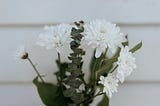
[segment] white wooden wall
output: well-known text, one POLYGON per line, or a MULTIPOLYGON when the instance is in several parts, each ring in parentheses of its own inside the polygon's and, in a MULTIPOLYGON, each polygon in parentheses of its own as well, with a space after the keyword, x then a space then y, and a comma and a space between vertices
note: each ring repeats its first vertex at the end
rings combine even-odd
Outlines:
MULTIPOLYGON (((31 57, 34 61, 38 63, 38 67, 41 73, 47 75, 46 80, 52 82, 56 79, 52 75, 54 69, 56 72, 56 66, 54 62, 56 56, 54 51, 46 51, 42 48, 35 45, 38 34, 42 31, 44 24, 53 24, 63 22, 71 22, 81 20, 88 21, 92 19, 99 18, 104 18, 110 21, 117 23, 121 27, 122 31, 128 34, 131 46, 142 40, 143 42, 143 47, 140 51, 136 53, 137 63, 138 67, 135 71, 127 80, 124 84, 119 87, 119 92, 115 94, 111 100, 111 106, 159 106, 160 104, 159 97, 160 99, 160 68, 159 70, 160 62, 159 63, 160 55, 160 0, 78 0, 11 0, 0 0, 0 106, 44 106, 41 101, 37 93, 35 86, 31 82, 35 75, 35 74, 32 68, 28 63, 23 61, 19 62, 15 61, 13 56, 16 49, 19 45, 24 44, 26 45, 31 57)), ((84 69, 87 69, 87 65, 85 65, 84 69)), ((89 61, 88 57, 85 61, 89 61)), ((97 97, 97 101, 99 100, 97 97)), ((91 105, 94 106, 95 104, 91 105)))

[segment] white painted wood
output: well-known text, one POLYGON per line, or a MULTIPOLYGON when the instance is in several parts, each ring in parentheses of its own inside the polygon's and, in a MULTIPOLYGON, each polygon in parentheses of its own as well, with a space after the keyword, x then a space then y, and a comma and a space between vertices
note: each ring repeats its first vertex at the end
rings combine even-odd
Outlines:
MULTIPOLYGON (((119 88, 118 93, 114 94, 111 100, 111 106, 159 106, 160 102, 159 100, 160 96, 160 77, 160 73, 159 68, 160 64, 159 60, 160 48, 159 50, 160 41, 159 43, 160 35, 160 16, 159 12, 160 8, 160 0, 78 0, 11 0, 0 0, 0 106, 44 106, 39 97, 35 86, 29 83, 36 75, 29 63, 24 61, 17 61, 13 59, 14 52, 19 45, 24 44, 26 45, 32 59, 33 59, 34 63, 38 63, 37 67, 42 74, 46 75, 45 80, 55 83, 55 76, 52 76, 53 72, 57 70, 54 60, 56 57, 56 53, 53 51, 46 51, 42 48, 35 45, 37 38, 38 34, 42 31, 42 26, 45 24, 52 24, 64 22, 71 22, 82 19, 86 21, 97 18, 104 18, 110 21, 118 23, 122 26, 122 31, 128 33, 131 44, 131 46, 141 40, 143 41, 143 47, 140 51, 135 54, 137 61, 138 68, 133 73, 127 80, 125 84, 121 85, 119 88)), ((87 71, 87 68, 90 56, 88 53, 85 59, 84 69, 87 71)), ((64 50, 66 55, 69 52, 64 50)), ((88 71, 86 73, 86 78, 87 80, 88 71)), ((96 106, 96 103, 92 104, 92 106, 96 106)), ((95 102, 99 101, 97 97, 95 102)), ((64 57, 63 60, 67 60, 64 57)))
POLYGON ((74 0, 22 0, 0 0, 0 22, 1 24, 22 23, 48 23, 67 22, 71 22, 77 20, 83 19, 84 20, 88 20, 96 18, 105 18, 111 21, 122 23, 160 23, 160 16, 159 12, 160 8, 160 1, 158 0, 99 0, 78 0, 80 1, 74 0))
MULTIPOLYGON (((39 27, 19 28, 11 28, 5 27, 7 28, 0 28, 0 33, 1 37, 0 42, 0 54, 1 52, 0 59, 0 82, 16 82, 25 82, 32 81, 32 80, 35 76, 36 75, 32 68, 28 62, 24 61, 18 62, 20 61, 15 60, 13 56, 15 51, 19 45, 24 44, 26 45, 31 57, 36 64, 37 61, 38 65, 37 66, 39 70, 42 74, 47 75, 46 80, 54 82, 56 78, 52 74, 53 72, 57 70, 57 68, 54 62, 57 56, 56 52, 53 50, 47 51, 43 48, 36 45, 35 43, 38 39, 38 35, 42 30, 43 32, 43 28, 39 27)), ((159 26, 155 27, 154 26, 150 27, 146 27, 144 26, 140 27, 134 26, 123 26, 122 29, 123 32, 127 32, 129 35, 129 39, 131 43, 131 47, 135 44, 142 40, 143 41, 143 45, 142 49, 135 54, 135 55, 137 59, 137 65, 138 67, 128 79, 128 81, 150 81, 148 82, 156 81, 160 81, 160 73, 159 69, 160 63, 158 58, 160 53, 159 47, 160 43, 159 41, 160 37, 160 28, 159 26)), ((88 54, 92 52, 89 52, 85 58, 84 70, 86 70, 86 78, 88 74, 88 64, 90 60, 91 55, 90 54, 88 54)), ((62 53, 62 54, 65 58, 62 59, 65 61, 69 52, 64 49, 62 53)))
POLYGON ((122 85, 119 89, 119 92, 115 94, 111 100, 111 106, 159 106, 160 104, 159 97, 160 99, 160 93, 159 88, 160 90, 160 84, 158 83, 147 84, 146 82, 146 84, 140 83, 135 83, 133 84, 126 84, 122 85))
MULTIPOLYGON (((159 99, 160 97, 160 93, 159 88, 160 90, 160 84, 158 83, 152 83, 148 84, 142 83, 127 83, 120 86, 118 91, 120 92, 113 94, 113 97, 112 97, 110 106, 158 106, 160 103, 159 99)), ((12 84, 10 85, 0 85, 0 106, 44 106, 40 99, 38 94, 36 90, 36 87, 32 84, 12 84)), ((100 98, 96 98, 94 103, 90 106, 96 106, 97 102, 99 102, 100 98)))
MULTIPOLYGON (((158 83, 126 83, 124 84, 119 86, 118 93, 113 94, 112 98, 111 99, 110 106, 158 106, 160 103, 159 99, 160 95, 160 90, 159 92, 160 84, 158 83)), ((97 97, 95 100, 95 103, 93 103, 93 106, 96 106, 97 102, 101 100, 101 97, 97 97)))
POLYGON ((0 85, 0 106, 44 106, 41 100, 40 99, 36 89, 36 87, 31 84, 12 84, 10 85, 0 85))

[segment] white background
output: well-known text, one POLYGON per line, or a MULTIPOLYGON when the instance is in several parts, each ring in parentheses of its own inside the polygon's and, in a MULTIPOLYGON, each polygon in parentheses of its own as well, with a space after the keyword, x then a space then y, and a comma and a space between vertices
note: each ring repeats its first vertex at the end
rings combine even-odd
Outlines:
MULTIPOLYGON (((160 104, 159 97, 160 99, 160 68, 159 70, 160 62, 159 63, 160 55, 160 10, 160 0, 78 0, 13 0, 0 0, 0 106, 43 106, 43 105, 37 93, 36 88, 31 82, 36 75, 31 67, 28 62, 22 61, 16 61, 13 56, 16 49, 19 45, 24 44, 26 45, 31 57, 35 63, 38 63, 38 68, 41 73, 48 76, 44 80, 51 82, 55 82, 55 76, 52 76, 52 73, 57 69, 53 59, 56 59, 56 52, 51 50, 52 51, 46 51, 42 48, 35 45, 39 33, 43 31, 43 26, 47 24, 56 24, 62 22, 72 23, 72 22, 80 20, 88 21, 97 18, 103 18, 116 23, 120 26, 123 32, 129 35, 130 45, 131 47, 135 44, 142 40, 143 42, 143 48, 135 54, 137 61, 137 65, 138 67, 135 71, 126 81, 123 85, 120 85, 118 93, 114 94, 111 100, 111 106, 159 106, 160 104)), ((85 70, 88 70, 87 64, 89 60, 90 54, 87 54, 86 63, 84 67, 85 70)), ((62 55, 68 55, 65 49, 65 54, 62 55)), ((88 74, 87 71, 86 72, 86 79, 88 74)))

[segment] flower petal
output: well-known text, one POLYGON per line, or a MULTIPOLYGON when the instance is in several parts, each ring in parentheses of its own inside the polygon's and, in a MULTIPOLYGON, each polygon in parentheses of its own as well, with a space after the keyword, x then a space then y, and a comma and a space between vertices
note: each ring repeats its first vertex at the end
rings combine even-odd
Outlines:
POLYGON ((120 81, 122 84, 124 81, 125 77, 123 72, 121 71, 117 71, 116 76, 120 81))
POLYGON ((96 58, 100 57, 103 51, 102 50, 99 46, 96 50, 95 56, 96 58))

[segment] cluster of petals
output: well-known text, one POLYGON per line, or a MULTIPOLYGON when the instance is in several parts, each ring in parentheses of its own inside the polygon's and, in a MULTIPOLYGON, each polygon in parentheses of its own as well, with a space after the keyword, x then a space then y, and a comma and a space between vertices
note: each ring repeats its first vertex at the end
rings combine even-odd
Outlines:
POLYGON ((46 48, 47 49, 56 49, 58 53, 59 51, 60 53, 60 49, 71 41, 70 34, 72 26, 68 24, 62 24, 58 25, 52 26, 47 26, 44 28, 44 32, 39 35, 39 42, 38 40, 37 44, 46 48))
POLYGON ((124 46, 126 47, 121 48, 120 56, 118 58, 117 64, 118 66, 116 74, 116 77, 121 81, 119 82, 123 83, 125 79, 125 77, 129 76, 136 67, 135 61, 135 57, 132 55, 134 54, 129 51, 129 47, 128 46, 124 46))
POLYGON ((103 90, 104 94, 105 92, 106 94, 110 99, 112 97, 112 93, 117 92, 118 83, 118 79, 116 79, 114 75, 110 73, 110 75, 109 73, 107 77, 101 76, 100 77, 100 81, 98 83, 103 85, 104 86, 103 90))
POLYGON ((112 93, 117 92, 118 82, 121 81, 119 82, 123 83, 126 77, 130 75, 135 68, 136 68, 135 59, 133 55, 129 50, 129 47, 127 46, 123 47, 122 46, 120 54, 118 58, 118 61, 116 62, 118 66, 115 72, 113 73, 109 73, 107 77, 101 76, 100 75, 100 79, 99 84, 102 84, 103 86, 103 93, 104 91, 109 98, 112 96, 112 93))
POLYGON ((117 24, 113 24, 110 22, 106 22, 108 21, 101 19, 103 20, 99 20, 97 19, 85 24, 84 27, 85 31, 84 32, 84 38, 83 36, 82 41, 81 43, 82 47, 86 48, 84 49, 92 48, 96 50, 95 55, 96 58, 100 57, 103 52, 106 52, 104 51, 108 48, 113 54, 117 49, 117 48, 122 46, 122 42, 125 42, 126 40, 125 36, 124 34, 120 32, 120 28, 115 25, 117 24))

